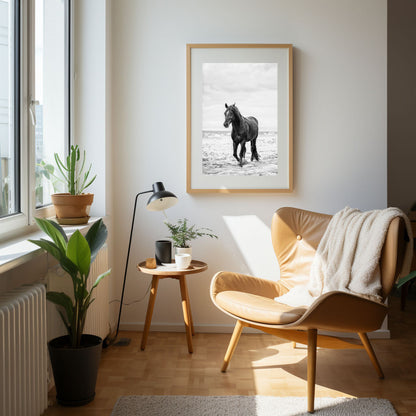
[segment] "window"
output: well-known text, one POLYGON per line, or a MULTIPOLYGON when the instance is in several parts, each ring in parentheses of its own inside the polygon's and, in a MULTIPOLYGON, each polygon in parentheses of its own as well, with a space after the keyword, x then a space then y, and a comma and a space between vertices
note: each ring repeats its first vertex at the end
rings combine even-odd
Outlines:
POLYGON ((19 130, 20 122, 19 81, 20 77, 19 52, 19 5, 17 1, 9 0, 0 0, 0 217, 5 217, 20 211, 19 186, 20 182, 19 161, 19 130))
POLYGON ((56 190, 50 165, 54 165, 54 153, 58 153, 61 157, 66 155, 69 147, 70 123, 70 0, 0 0, 0 237, 7 231, 30 224, 34 215, 48 214, 46 207, 50 202, 50 194, 56 190))
POLYGON ((54 153, 58 153, 62 157, 67 151, 68 146, 69 120, 69 38, 68 34, 69 20, 69 5, 67 0, 34 0, 35 5, 34 18, 35 22, 34 77, 34 99, 32 103, 35 125, 35 157, 36 179, 35 192, 37 208, 51 203, 50 194, 61 190, 60 187, 61 183, 55 179, 51 171, 54 165, 54 153))

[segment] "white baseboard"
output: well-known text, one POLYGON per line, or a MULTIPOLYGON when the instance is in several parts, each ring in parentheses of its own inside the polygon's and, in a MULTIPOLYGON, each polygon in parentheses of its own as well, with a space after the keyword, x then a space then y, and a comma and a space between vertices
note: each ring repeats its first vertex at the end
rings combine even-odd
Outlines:
MULTIPOLYGON (((220 325, 204 324, 199 325, 195 324, 194 327, 196 333, 232 333, 234 328, 234 324, 224 324, 220 325)), ((152 323, 150 330, 152 332, 185 332, 185 328, 183 323, 152 323)), ((136 331, 140 332, 143 331, 144 323, 134 322, 124 323, 120 324, 120 330, 132 331, 136 331)), ((383 328, 367 334, 370 339, 390 339, 390 331, 383 328)), ((336 336, 346 338, 359 338, 357 334, 345 333, 339 333, 328 331, 320 331, 319 334, 336 336)), ((243 333, 262 333, 261 331, 251 328, 244 328, 243 333)))

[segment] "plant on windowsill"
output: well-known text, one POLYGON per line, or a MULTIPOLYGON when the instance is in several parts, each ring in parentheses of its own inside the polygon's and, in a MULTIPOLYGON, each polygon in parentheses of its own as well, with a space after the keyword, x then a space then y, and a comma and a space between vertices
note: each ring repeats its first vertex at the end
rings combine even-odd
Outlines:
POLYGON ((92 165, 90 164, 88 169, 85 170, 86 153, 84 149, 82 160, 80 150, 78 145, 71 147, 69 154, 63 162, 57 153, 54 154, 56 166, 59 174, 55 175, 55 171, 51 165, 47 165, 43 166, 42 173, 47 179, 57 181, 63 182, 67 191, 64 193, 55 193, 51 195, 52 203, 54 204, 57 221, 61 224, 84 224, 88 222, 90 209, 94 196, 93 194, 83 192, 96 180, 96 175, 91 178, 90 175, 92 165))
POLYGON ((176 224, 169 223, 168 221, 164 221, 169 230, 171 234, 167 237, 172 239, 176 254, 181 254, 185 253, 192 254, 192 248, 190 243, 191 241, 204 236, 212 238, 218 238, 218 236, 213 233, 211 229, 205 227, 201 228, 197 228, 196 225, 189 225, 189 220, 185 218, 183 219, 179 219, 176 224))
POLYGON ((102 345, 102 339, 96 335, 83 334, 84 326, 89 306, 94 301, 93 292, 101 280, 110 273, 110 270, 100 275, 92 285, 88 282, 91 264, 107 239, 107 229, 101 219, 93 224, 84 237, 79 230, 75 231, 69 239, 60 225, 53 221, 45 219, 36 219, 37 225, 52 241, 44 239, 29 241, 44 249, 57 260, 62 268, 72 280, 73 293, 69 294, 50 291, 46 294, 47 299, 58 306, 58 311, 67 331, 67 335, 53 339, 48 343, 48 347, 54 375, 58 403, 69 406, 76 406, 85 404, 93 400, 95 393, 95 387, 102 345))

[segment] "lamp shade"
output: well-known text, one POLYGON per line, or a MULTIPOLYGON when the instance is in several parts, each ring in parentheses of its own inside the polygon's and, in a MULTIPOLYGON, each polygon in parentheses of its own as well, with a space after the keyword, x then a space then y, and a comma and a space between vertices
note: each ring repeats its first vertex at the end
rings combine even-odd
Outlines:
POLYGON ((178 200, 176 196, 172 192, 166 191, 164 186, 162 182, 157 182, 152 185, 153 193, 149 199, 147 205, 147 209, 150 211, 159 211, 164 210, 171 207, 176 204, 178 200))

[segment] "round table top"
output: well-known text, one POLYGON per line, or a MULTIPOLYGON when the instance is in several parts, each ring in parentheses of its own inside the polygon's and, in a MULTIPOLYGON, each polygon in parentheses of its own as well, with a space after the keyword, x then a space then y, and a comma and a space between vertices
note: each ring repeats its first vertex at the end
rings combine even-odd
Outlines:
POLYGON ((190 266, 186 269, 180 269, 178 270, 172 262, 172 266, 157 265, 157 267, 153 269, 147 268, 145 267, 146 261, 140 262, 137 266, 138 270, 144 273, 153 275, 172 276, 178 276, 192 274, 201 272, 207 269, 208 265, 202 261, 192 260, 190 266))

